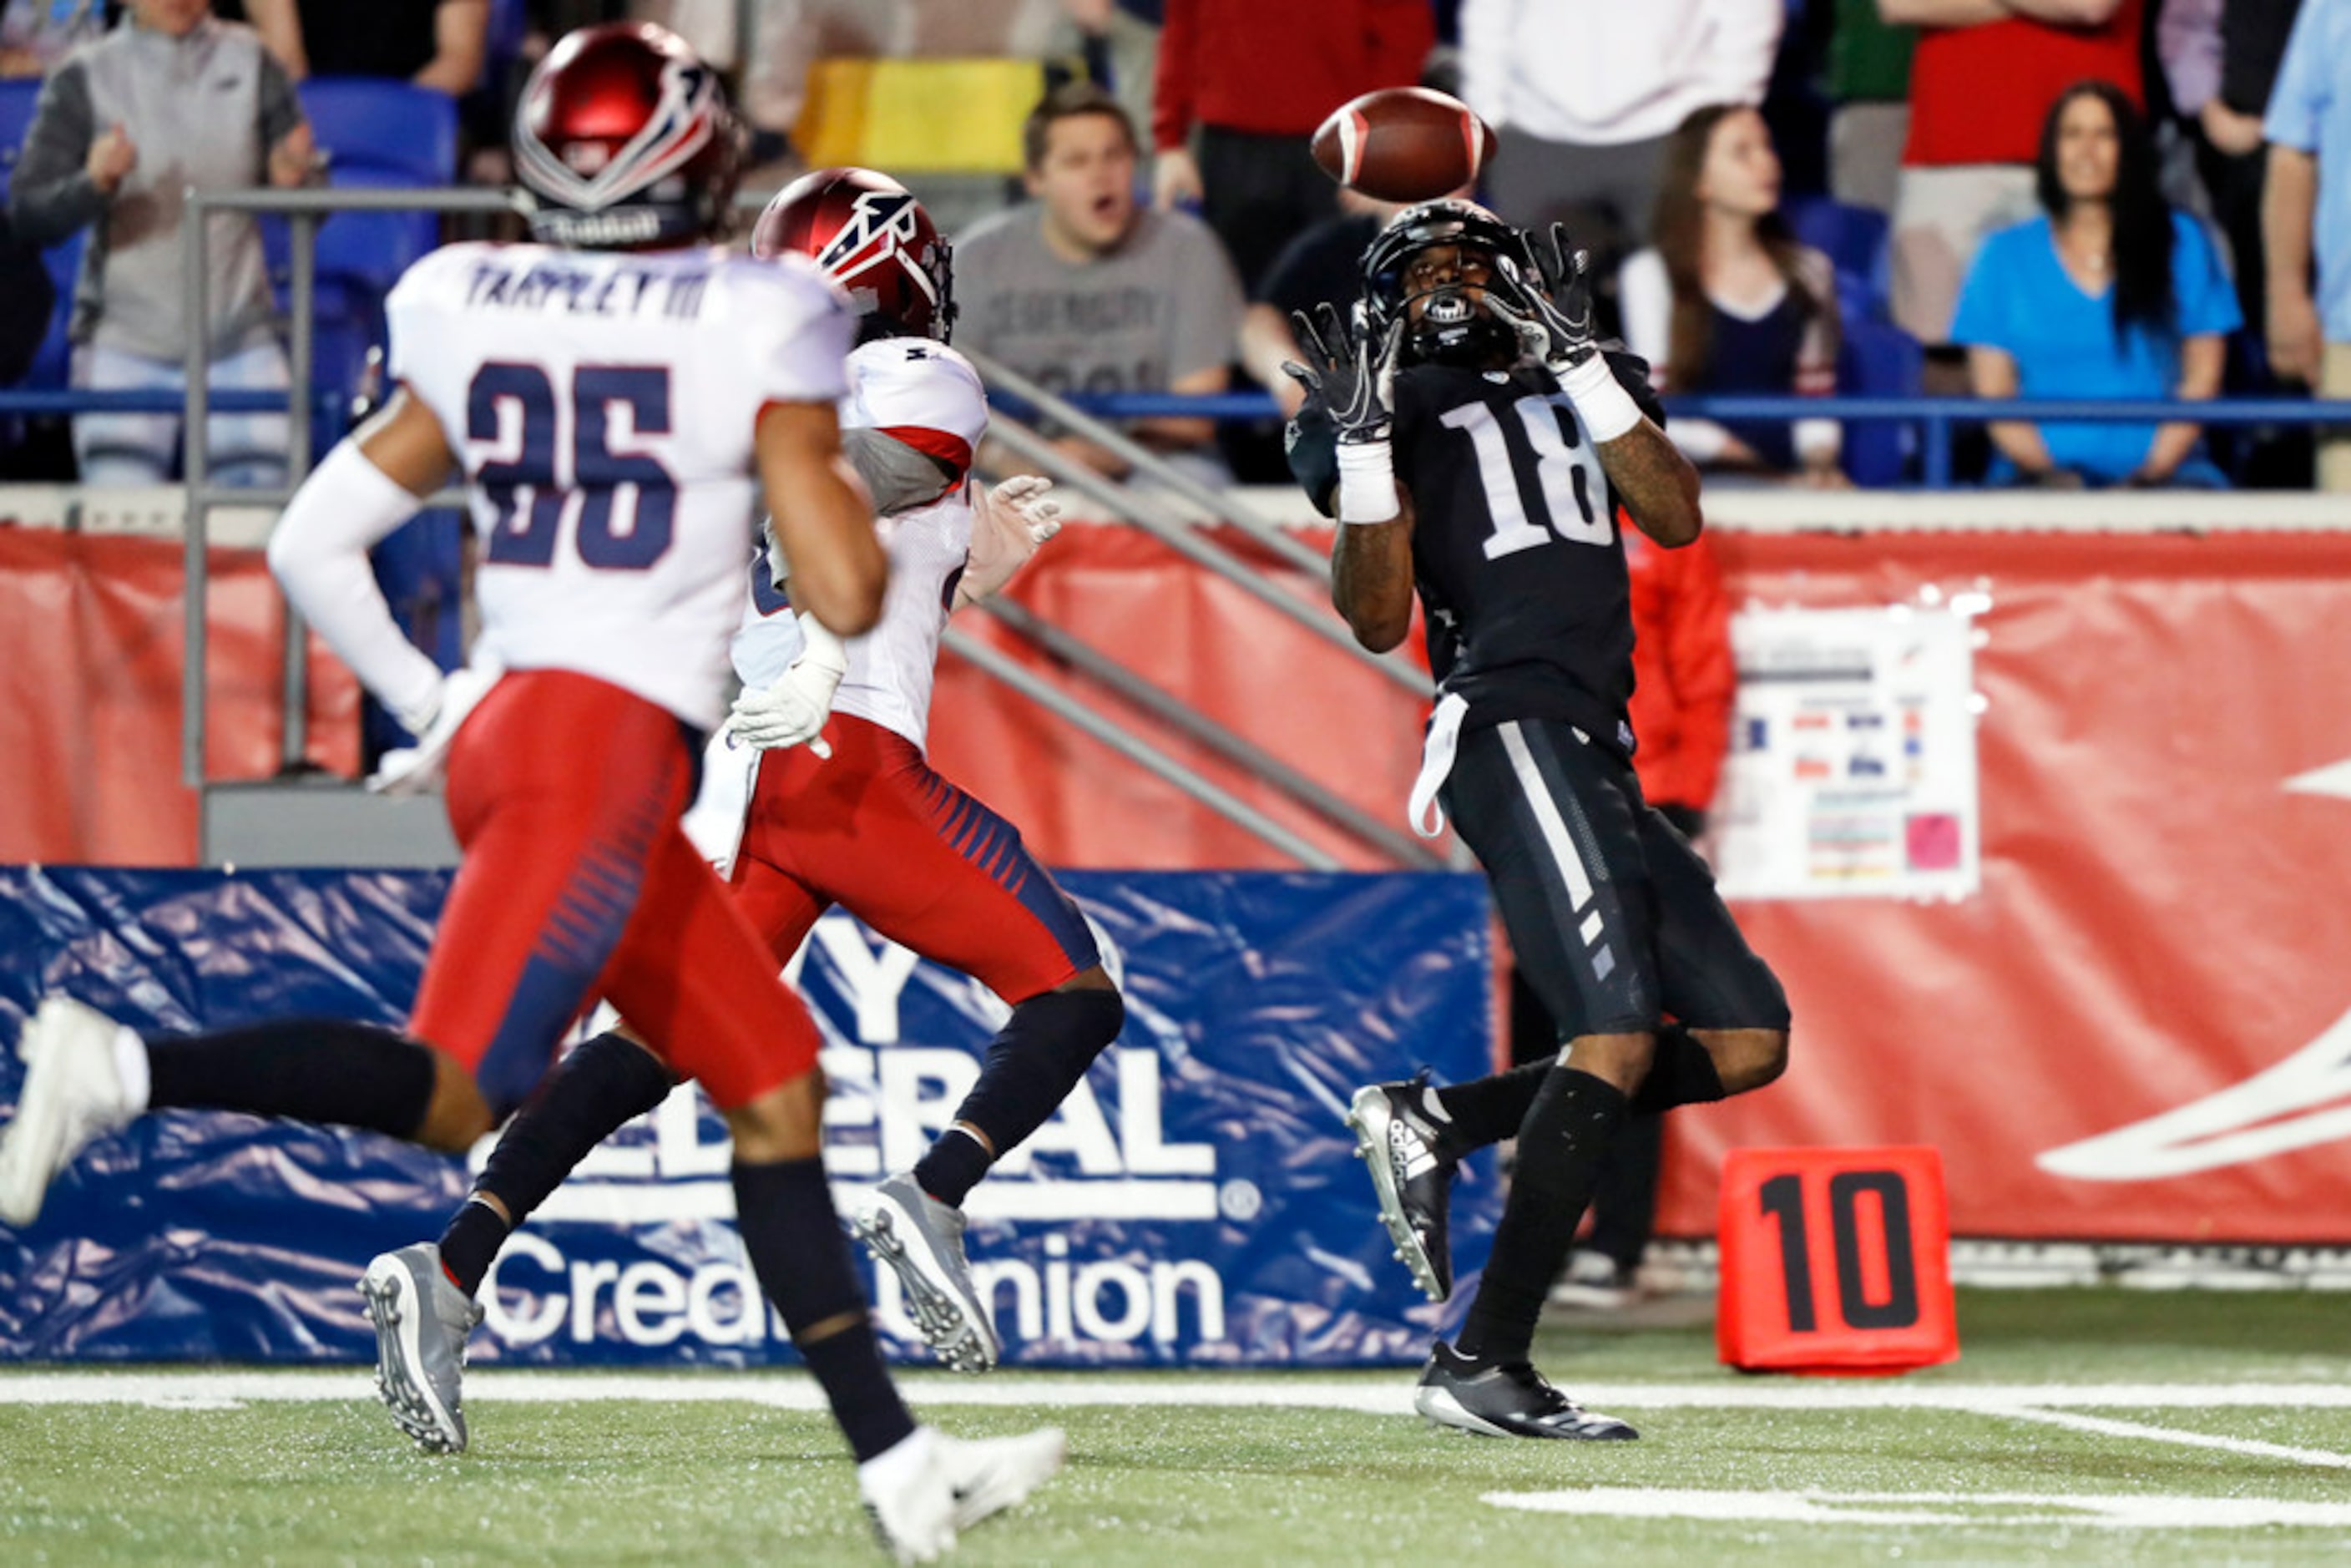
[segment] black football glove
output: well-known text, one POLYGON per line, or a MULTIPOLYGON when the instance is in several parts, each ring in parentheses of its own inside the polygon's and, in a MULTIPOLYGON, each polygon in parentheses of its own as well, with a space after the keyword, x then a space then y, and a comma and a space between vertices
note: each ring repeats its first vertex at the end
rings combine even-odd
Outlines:
POLYGON ((1589 360, 1597 350, 1589 253, 1574 246, 1563 224, 1553 224, 1547 232, 1526 231, 1523 236, 1536 273, 1530 278, 1508 258, 1501 259, 1497 283, 1488 287, 1487 297, 1491 312, 1516 332, 1527 350, 1555 373, 1589 360))
POLYGON ((1402 332, 1401 319, 1376 336, 1358 310, 1343 320, 1334 305, 1321 303, 1311 319, 1307 312, 1294 312, 1291 319, 1304 362, 1285 361, 1281 368, 1328 410, 1339 444, 1349 445, 1389 440, 1393 427, 1392 396, 1396 353, 1402 332))

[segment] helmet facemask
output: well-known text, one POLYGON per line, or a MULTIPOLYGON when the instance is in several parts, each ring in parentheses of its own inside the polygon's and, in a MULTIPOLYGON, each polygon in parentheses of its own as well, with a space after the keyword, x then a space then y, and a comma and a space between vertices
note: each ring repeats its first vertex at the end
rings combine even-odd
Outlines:
POLYGON ((1375 331, 1403 320, 1402 361, 1479 368, 1506 366, 1518 358, 1517 334, 1490 312, 1484 291, 1515 273, 1521 244, 1517 233, 1480 208, 1465 202, 1438 201, 1405 210, 1373 244, 1364 256, 1364 299, 1375 331), (1422 277, 1429 252, 1452 249, 1456 260, 1450 270, 1422 277))

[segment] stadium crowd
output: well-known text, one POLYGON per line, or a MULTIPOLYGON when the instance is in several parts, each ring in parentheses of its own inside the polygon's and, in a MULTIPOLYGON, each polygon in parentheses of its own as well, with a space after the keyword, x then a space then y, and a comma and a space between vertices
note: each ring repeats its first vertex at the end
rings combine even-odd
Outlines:
MULTIPOLYGON (((1677 0, 1598 9, 1561 0, 1352 0, 1280 7, 1226 0, 979 0, 955 8, 858 0, 427 0, 356 6, 319 0, 9 0, 0 10, 0 133, 8 192, 0 245, 0 382, 35 388, 177 388, 189 331, 179 274, 181 188, 416 180, 380 147, 455 112, 435 178, 499 185, 512 177, 501 131, 521 76, 563 29, 626 14, 665 22, 732 72, 749 132, 749 187, 780 185, 846 110, 820 84, 831 61, 998 62, 1031 85, 1017 169, 896 167, 956 234, 964 340, 1057 392, 1209 393, 1260 386, 1290 413, 1289 312, 1351 287, 1354 257, 1390 210, 1338 190, 1311 162, 1310 132, 1334 106, 1368 89, 1418 81, 1458 92, 1500 135, 1479 197, 1521 226, 1562 220, 1598 260, 1604 319, 1648 361, 1664 392, 2177 398, 2351 389, 2351 293, 2340 277, 2347 199, 2325 154, 2349 119, 2333 89, 2346 0, 1677 0), (153 89, 255 64, 237 111, 153 89), (308 122, 369 77, 379 98, 328 146, 308 122), (381 92, 397 85, 435 106, 410 114, 381 92)), ((1993 424, 1959 470, 1995 484, 2303 486, 2313 478, 2308 441, 2290 423, 2249 435, 2182 420, 2159 426, 1993 424)), ((1895 434, 1822 419, 1724 421, 1677 420, 1676 440, 1714 477, 1737 483, 1895 484, 1918 476, 1895 434)), ((282 388, 288 259, 275 225, 214 214, 206 343, 215 387, 282 388)), ((171 474, 178 423, 167 415, 87 413, 63 420, 0 415, 0 476, 119 482, 171 474)), ((1165 415, 1135 423, 1138 439, 1209 478, 1281 479, 1271 416, 1255 423, 1165 415)), ((337 279, 330 261, 319 323, 319 384, 356 391, 394 267, 337 279)), ((280 476, 284 421, 222 417, 212 434, 214 471, 264 483, 280 476)), ((1061 448, 1118 477, 1123 462, 1067 436, 1061 448)), ((2328 454, 2320 482, 2351 486, 2351 465, 2328 454)))
MULTIPOLYGON (((2351 289, 2340 278, 2348 198, 2325 152, 2346 133, 2331 46, 2351 9, 2343 0, 1666 0, 1641 7, 1578 7, 1565 0, 1366 0, 1280 8, 1226 0, 981 0, 957 7, 798 0, 424 0, 361 7, 309 0, 9 0, 0 10, 0 135, 8 166, 0 378, 32 388, 177 388, 191 325, 179 298, 179 187, 387 183, 372 148, 319 146, 305 118, 353 80, 384 77, 455 104, 459 138, 437 180, 506 184, 505 119, 522 74, 564 27, 625 16, 664 21, 737 75, 753 189, 779 184, 852 110, 823 85, 836 61, 996 61, 1033 97, 1015 169, 897 167, 957 234, 967 341, 1061 392, 1218 392, 1259 384, 1290 413, 1288 312, 1350 286, 1353 257, 1388 212, 1323 180, 1306 147, 1322 115, 1361 91, 1415 81, 1455 90, 1500 133, 1479 197, 1513 225, 1564 220, 1598 262, 1604 319, 1649 361, 1666 392, 1973 392, 1989 397, 2207 397, 2351 389, 2351 289), (213 105, 197 123, 163 87, 257 61, 244 126, 213 105)), ((1991 425, 1959 473, 2007 485, 2310 485, 2309 441, 2291 426, 2212 433, 2182 420, 2165 425, 1991 425)), ((274 224, 215 214, 207 351, 219 389, 285 386, 286 246, 274 224)), ((1916 455, 1820 419, 1687 422, 1676 440, 1719 480, 1877 485, 1916 478, 1916 455)), ((108 482, 168 475, 177 421, 156 413, 81 413, 72 421, 0 417, 0 476, 108 482)), ((1134 425, 1139 439, 1207 477, 1281 478, 1272 424, 1163 415, 1134 425)), ((360 272, 322 301, 319 383, 355 392, 391 277, 360 272)), ((264 483, 280 475, 286 421, 224 415, 212 434, 215 472, 264 483)), ((990 86, 949 135, 1028 109, 990 86)), ((346 142, 413 131, 397 106, 360 119, 346 142)), ((1066 436, 1061 448, 1117 478, 1122 460, 1066 436)), ((2320 482, 2351 486, 2351 463, 2329 450, 2320 482)))

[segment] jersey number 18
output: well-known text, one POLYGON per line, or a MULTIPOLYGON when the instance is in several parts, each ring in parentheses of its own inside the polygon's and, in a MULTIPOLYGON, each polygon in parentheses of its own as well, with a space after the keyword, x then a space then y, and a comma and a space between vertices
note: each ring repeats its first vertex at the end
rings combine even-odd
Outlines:
POLYGON ((1495 530, 1483 544, 1485 558, 1493 559, 1551 542, 1554 536, 1568 542, 1606 546, 1614 540, 1613 516, 1594 497, 1605 497, 1605 477, 1594 453, 1572 426, 1574 415, 1565 393, 1521 397, 1511 405, 1533 450, 1548 530, 1527 515, 1509 441, 1490 405, 1470 402, 1442 414, 1440 423, 1469 435, 1495 530))

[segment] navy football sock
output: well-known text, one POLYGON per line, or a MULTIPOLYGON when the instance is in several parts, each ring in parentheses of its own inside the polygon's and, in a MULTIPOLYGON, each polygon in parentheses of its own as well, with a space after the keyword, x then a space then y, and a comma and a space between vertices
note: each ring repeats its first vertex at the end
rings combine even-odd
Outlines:
POLYGON ((1597 1165, 1626 1113, 1626 1097, 1610 1082, 1573 1068, 1552 1067, 1519 1135, 1511 1187, 1479 1288, 1457 1343, 1461 1354, 1491 1363, 1525 1361, 1535 1324, 1590 1200, 1597 1165))
POLYGON ((496 1196, 518 1227, 600 1143, 630 1120, 659 1107, 677 1082, 656 1056, 616 1032, 609 1031, 587 1040, 560 1060, 543 1079, 500 1136, 475 1188, 496 1196))
POLYGON ((482 1281, 513 1228, 476 1196, 464 1203, 444 1229, 438 1245, 444 1274, 469 1296, 478 1293, 482 1281))
POLYGON ((958 1207, 992 1161, 1009 1152, 1044 1123, 1081 1081, 1096 1057, 1116 1038, 1123 1023, 1123 1004, 1115 990, 1082 988, 1045 993, 1019 1002, 988 1048, 980 1078, 956 1109, 954 1120, 980 1129, 993 1150, 992 1156, 974 1140, 950 1132, 916 1165, 914 1175, 925 1191, 941 1202, 958 1207), (973 1151, 984 1156, 974 1165, 973 1151))
POLYGON ((996 1157, 969 1128, 952 1125, 917 1162, 912 1174, 924 1192, 941 1202, 959 1207, 970 1190, 984 1176, 996 1157))
POLYGON ((151 1078, 149 1108, 212 1109, 360 1128, 412 1139, 422 1127, 432 1101, 435 1076, 434 1056, 427 1046, 390 1028, 342 1019, 315 1019, 279 1020, 183 1037, 146 1038, 151 1078))
POLYGON ((915 1427, 882 1359, 869 1311, 820 1158, 765 1164, 734 1164, 731 1174, 737 1201, 739 1233, 762 1291, 782 1317, 801 1356, 825 1393, 832 1411, 858 1462, 872 1458, 910 1436, 915 1427))

